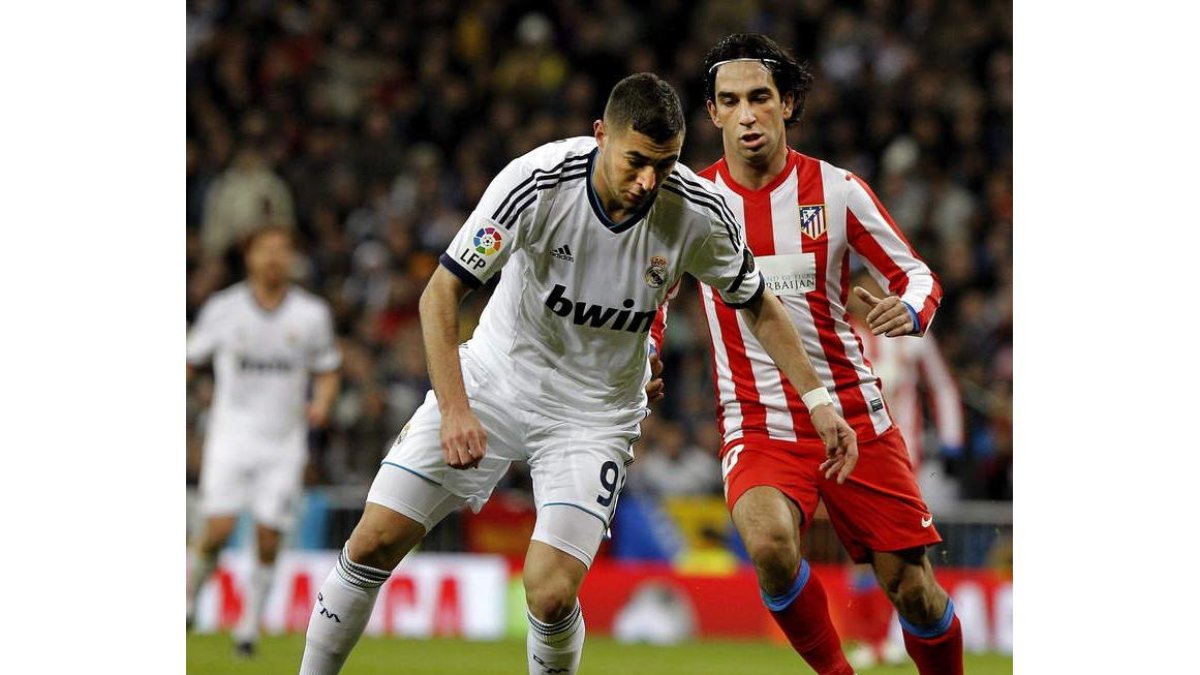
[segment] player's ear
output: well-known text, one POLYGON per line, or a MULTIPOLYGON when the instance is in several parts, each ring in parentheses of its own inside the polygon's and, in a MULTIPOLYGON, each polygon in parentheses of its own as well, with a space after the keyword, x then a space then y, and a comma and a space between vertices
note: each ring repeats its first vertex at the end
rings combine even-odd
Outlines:
POLYGON ((595 139, 599 148, 603 150, 606 133, 605 125, 602 119, 596 119, 593 126, 595 139))
POLYGON ((789 119, 791 117, 795 103, 795 95, 793 92, 789 92, 782 97, 783 111, 783 116, 785 120, 789 119))
POLYGON ((715 127, 720 128, 716 112, 716 106, 713 101, 710 99, 706 101, 706 108, 711 120, 715 127))

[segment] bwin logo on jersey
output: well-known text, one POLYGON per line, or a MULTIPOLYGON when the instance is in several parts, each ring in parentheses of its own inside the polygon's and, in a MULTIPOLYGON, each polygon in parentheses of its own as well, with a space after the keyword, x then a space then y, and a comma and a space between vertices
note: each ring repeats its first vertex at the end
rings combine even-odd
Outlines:
POLYGON ((645 332, 649 330, 655 315, 655 310, 631 312, 635 300, 627 298, 622 302, 623 309, 585 303, 564 297, 565 287, 561 284, 556 284, 544 303, 552 312, 561 317, 570 318, 575 325, 626 331, 632 333, 645 332))

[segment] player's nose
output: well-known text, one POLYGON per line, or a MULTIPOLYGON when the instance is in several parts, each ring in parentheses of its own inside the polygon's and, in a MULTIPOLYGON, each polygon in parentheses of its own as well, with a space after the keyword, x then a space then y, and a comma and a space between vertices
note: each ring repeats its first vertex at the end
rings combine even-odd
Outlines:
POLYGON ((652 167, 644 167, 639 171, 636 182, 646 193, 651 192, 655 188, 657 181, 657 175, 652 167))
POLYGON ((738 111, 738 120, 740 124, 747 126, 751 126, 755 123, 756 119, 752 109, 748 102, 743 102, 739 104, 738 111))

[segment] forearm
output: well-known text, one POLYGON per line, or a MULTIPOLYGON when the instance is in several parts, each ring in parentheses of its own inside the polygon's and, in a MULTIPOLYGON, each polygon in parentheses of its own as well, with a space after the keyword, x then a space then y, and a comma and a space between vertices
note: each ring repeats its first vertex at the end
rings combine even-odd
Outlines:
POLYGON ((336 370, 315 374, 313 380, 313 386, 312 405, 327 414, 332 408, 340 388, 340 378, 339 373, 336 370))
POLYGON ((747 325, 768 354, 800 394, 824 387, 801 343, 799 334, 777 297, 770 293, 764 293, 760 300, 743 310, 747 325))
POLYGON ((421 296, 419 307, 423 337, 430 378, 441 413, 469 407, 463 379, 458 349, 459 322, 458 305, 468 289, 444 277, 452 276, 443 269, 439 268, 421 296))

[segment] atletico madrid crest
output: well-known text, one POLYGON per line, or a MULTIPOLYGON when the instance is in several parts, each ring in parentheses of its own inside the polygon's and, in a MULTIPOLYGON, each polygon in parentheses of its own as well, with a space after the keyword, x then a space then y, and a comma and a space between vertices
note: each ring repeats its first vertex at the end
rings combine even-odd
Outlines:
POLYGON ((825 214, 824 204, 817 205, 802 205, 799 207, 800 223, 800 228, 802 233, 812 239, 818 239, 825 233, 827 228, 825 214))

